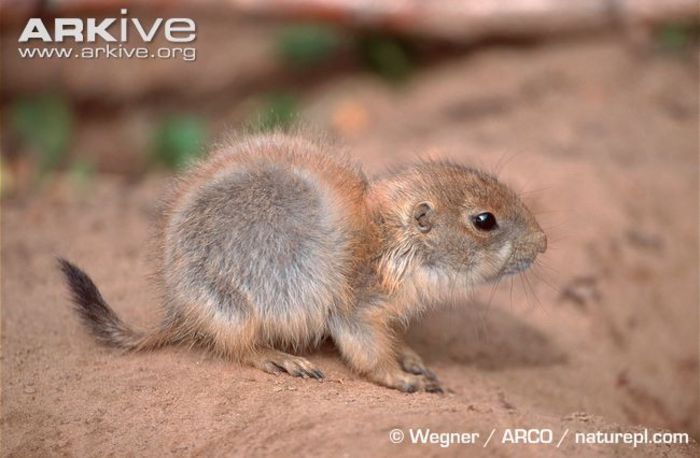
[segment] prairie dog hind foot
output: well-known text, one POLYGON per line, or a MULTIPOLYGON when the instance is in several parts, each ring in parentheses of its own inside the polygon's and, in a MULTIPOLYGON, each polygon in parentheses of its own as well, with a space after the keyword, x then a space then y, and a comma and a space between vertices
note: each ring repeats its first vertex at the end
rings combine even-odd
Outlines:
POLYGON ((312 378, 318 380, 323 380, 326 376, 313 363, 302 357, 296 356, 280 351, 269 349, 259 351, 246 358, 246 363, 267 373, 276 375, 284 373, 292 376, 304 378, 312 378))

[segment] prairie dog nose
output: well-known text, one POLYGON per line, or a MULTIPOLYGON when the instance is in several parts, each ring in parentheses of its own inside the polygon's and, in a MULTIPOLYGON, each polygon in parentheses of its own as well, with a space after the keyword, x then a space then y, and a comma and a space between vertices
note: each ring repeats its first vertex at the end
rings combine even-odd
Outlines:
POLYGON ((546 251, 547 247, 547 238, 545 233, 540 231, 534 235, 534 242, 538 253, 543 253, 546 251))

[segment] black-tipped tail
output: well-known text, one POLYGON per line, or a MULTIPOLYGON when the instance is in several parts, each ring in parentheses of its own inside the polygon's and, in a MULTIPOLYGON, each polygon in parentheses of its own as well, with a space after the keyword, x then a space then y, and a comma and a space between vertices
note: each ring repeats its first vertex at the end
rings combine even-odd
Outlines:
POLYGON ((84 271, 62 258, 58 258, 59 267, 64 274, 71 292, 74 307, 84 324, 100 343, 112 347, 131 350, 141 347, 144 342, 144 336, 134 331, 125 324, 105 301, 94 283, 84 271))

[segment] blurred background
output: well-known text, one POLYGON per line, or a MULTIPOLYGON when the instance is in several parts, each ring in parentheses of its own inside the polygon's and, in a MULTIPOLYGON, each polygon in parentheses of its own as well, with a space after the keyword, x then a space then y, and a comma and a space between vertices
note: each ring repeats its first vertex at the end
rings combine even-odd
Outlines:
MULTIPOLYGON (((100 355, 97 363, 67 308, 51 256, 62 254, 85 266, 128 320, 148 324, 156 315, 141 305, 157 301, 145 280, 154 267, 147 245, 165 179, 235 132, 265 131, 302 124, 338 140, 373 175, 385 167, 423 156, 449 157, 493 171, 524 196, 549 234, 551 248, 536 271, 478 294, 473 305, 438 314, 418 324, 410 338, 454 390, 441 415, 433 416, 433 401, 419 397, 404 414, 418 422, 430 417, 437 426, 490 427, 491 422, 615 429, 643 425, 700 435, 698 361, 698 8, 696 0, 586 0, 421 1, 417 0, 159 0, 155 1, 69 0, 1 0, 1 145, 3 348, 3 408, 6 448, 16 453, 61 450, 74 453, 91 450, 114 451, 109 435, 145 452, 154 444, 177 451, 292 449, 302 453, 312 449, 286 434, 269 444, 251 432, 245 449, 225 426, 232 419, 218 413, 216 389, 228 392, 231 386, 213 383, 210 397, 201 399, 196 415, 186 404, 175 411, 187 424, 207 423, 210 436, 189 435, 175 426, 166 434, 147 427, 148 419, 135 420, 147 439, 139 439, 117 420, 145 409, 154 412, 168 404, 169 394, 153 391, 136 406, 112 396, 100 380, 125 378, 121 391, 171 383, 168 393, 199 391, 197 374, 167 358, 156 362, 100 355), (196 24, 195 58, 128 59, 22 58, 17 41, 30 16, 52 25, 55 17, 119 18, 122 7, 149 27, 157 18, 191 17, 196 24), (74 379, 71 375, 80 364, 91 364, 92 376, 74 379), (164 378, 140 378, 143 371, 160 371, 164 378), (482 423, 470 417, 466 412, 486 414, 482 423), (44 423, 42 418, 61 419, 59 427, 44 423), (102 425, 81 423, 85 414, 102 425), (93 392, 93 400, 81 398, 79 392, 93 392), (47 373, 58 385, 43 381, 47 373)), ((326 355, 322 362, 348 380, 332 396, 357 400, 343 410, 348 416, 298 428, 315 432, 342 449, 359 434, 372 435, 396 423, 397 406, 382 408, 374 390, 326 355)), ((294 387, 319 409, 333 412, 337 404, 301 385, 294 387)), ((182 45, 165 42, 162 33, 146 45, 131 34, 128 45, 156 48, 182 45)), ((397 452, 379 437, 364 444, 376 452, 397 452)), ((300 417, 267 419, 283 431, 300 417)), ((259 408, 241 401, 231 415, 259 408)), ((304 406, 293 405, 289 412, 305 416, 304 406)), ((27 48, 54 47, 34 41, 27 48)), ((69 40, 61 47, 80 47, 69 40)))
MULTIPOLYGON (((411 126, 424 116, 419 112, 398 114, 390 112, 396 101, 407 98, 414 83, 487 49, 519 51, 554 42, 574 42, 614 31, 616 40, 625 42, 643 70, 644 59, 657 58, 683 60, 692 66, 697 38, 697 6, 694 1, 598 1, 570 3, 554 0, 487 2, 465 0, 428 2, 395 0, 381 2, 334 0, 327 1, 277 0, 134 1, 78 0, 34 1, 3 0, 2 114, 3 194, 30 190, 56 171, 65 171, 78 180, 88 180, 96 171, 138 176, 158 168, 175 169, 204 152, 208 144, 232 129, 276 129, 301 120, 348 140, 376 134, 375 123, 382 117, 395 117, 393 125, 408 127, 402 135, 417 134, 411 126), (14 45, 30 16, 44 18, 49 25, 54 17, 119 17, 120 8, 129 8, 128 16, 149 25, 158 17, 190 17, 197 23, 196 54, 196 61, 181 59, 96 59, 22 58, 14 45)), ((486 118, 508 109, 509 100, 483 95, 461 105, 456 101, 444 111, 446 117, 486 118)), ((555 75, 545 75, 528 88, 532 97, 564 83, 555 75)), ((525 71, 525 62, 504 60, 502 72, 484 77, 505 80, 513 73, 525 71)), ((482 80, 464 79, 454 83, 452 90, 478 93, 482 80)), ((423 120, 426 129, 434 130, 444 123, 440 120, 423 120)), ((162 33, 148 46, 152 49, 165 45, 162 33)), ((132 32, 130 44, 142 45, 132 32)), ((586 59, 574 53, 571 61, 586 59)))

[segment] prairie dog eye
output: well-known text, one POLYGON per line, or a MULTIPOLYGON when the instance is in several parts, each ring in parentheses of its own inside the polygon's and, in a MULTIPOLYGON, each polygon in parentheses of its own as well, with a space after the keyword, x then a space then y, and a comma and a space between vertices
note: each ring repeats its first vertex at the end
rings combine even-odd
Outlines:
POLYGON ((498 226, 495 216, 489 212, 485 212, 472 216, 472 222, 477 229, 485 231, 490 231, 496 229, 498 226))

